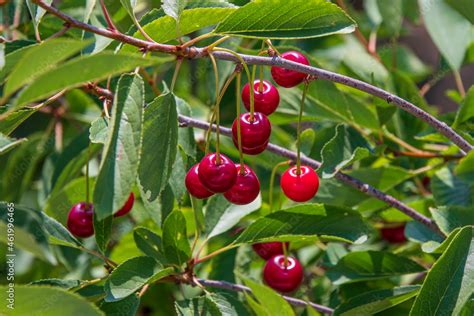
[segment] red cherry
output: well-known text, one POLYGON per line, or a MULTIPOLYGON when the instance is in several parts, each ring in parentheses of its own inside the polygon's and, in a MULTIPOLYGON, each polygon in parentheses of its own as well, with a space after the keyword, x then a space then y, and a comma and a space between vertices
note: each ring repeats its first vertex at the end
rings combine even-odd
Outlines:
MULTIPOLYGON (((276 255, 280 255, 284 253, 283 248, 283 243, 281 242, 268 242, 264 243, 257 243, 252 245, 252 247, 257 254, 262 258, 266 260, 267 260, 276 255)), ((290 243, 286 242, 286 248, 288 249, 289 244, 290 243)))
POLYGON ((237 178, 235 183, 228 191, 224 193, 224 197, 230 202, 234 204, 241 205, 249 204, 256 199, 260 191, 260 183, 254 171, 250 169, 247 165, 244 165, 244 174, 240 174, 240 164, 236 164, 236 168, 237 178))
POLYGON ((285 255, 276 255, 269 259, 266 263, 263 272, 263 278, 266 284, 275 290, 281 292, 286 293, 291 292, 295 290, 299 287, 302 282, 303 278, 303 270, 300 263, 296 258, 289 256, 287 258, 287 264, 285 265, 285 255))
POLYGON ((388 242, 393 244, 406 242, 407 240, 404 233, 405 229, 405 224, 402 224, 404 225, 393 227, 385 227, 381 229, 380 230, 380 231, 382 238, 388 242))
POLYGON ((218 165, 216 159, 217 157, 215 153, 206 155, 199 164, 199 170, 198 175, 199 179, 205 188, 212 192, 217 193, 223 193, 229 190, 233 186, 235 182, 237 177, 237 173, 235 171, 235 165, 229 158, 222 154, 220 154, 220 162, 218 165))
POLYGON ((188 172, 185 179, 185 184, 187 189, 190 194, 196 198, 200 199, 204 199, 209 197, 215 194, 211 192, 204 187, 199 178, 198 170, 199 164, 195 164, 188 172))
POLYGON ((130 212, 133 206, 135 197, 133 192, 131 192, 128 199, 121 209, 113 215, 115 216, 113 217, 118 217, 123 216, 130 212))
MULTIPOLYGON (((254 80, 254 106, 255 112, 260 112, 268 116, 274 112, 278 106, 280 101, 279 91, 269 82, 265 80, 262 80, 262 91, 259 90, 260 84, 260 80, 254 80)), ((242 91, 242 99, 245 106, 248 111, 250 111, 250 86, 248 82, 244 87, 242 91)))
MULTIPOLYGON (((295 86, 301 83, 307 76, 306 74, 291 70, 285 69, 280 67, 272 66, 271 71, 272 77, 277 84, 281 86, 286 88, 290 88, 295 86)), ((299 52, 295 51, 289 51, 282 54, 281 57, 282 58, 299 63, 306 65, 310 64, 308 60, 304 55, 299 52)))
POLYGON ((84 238, 92 236, 94 234, 93 221, 93 205, 90 203, 81 202, 72 206, 68 215, 67 226, 70 232, 77 237, 81 237, 84 238))
MULTIPOLYGON (((253 121, 250 120, 250 113, 241 114, 240 119, 242 151, 247 154, 252 155, 258 154, 264 151, 269 141, 271 130, 271 124, 267 117, 263 114, 255 111, 253 121)), ((234 144, 238 149, 238 140, 237 119, 235 119, 232 126, 233 140, 234 144)))
POLYGON ((315 171, 311 168, 306 166, 301 166, 301 171, 299 175, 297 173, 297 167, 295 166, 286 170, 281 179, 280 184, 283 191, 286 196, 290 199, 296 202, 305 202, 309 200, 314 197, 318 190, 319 184, 319 180, 318 176, 315 171))

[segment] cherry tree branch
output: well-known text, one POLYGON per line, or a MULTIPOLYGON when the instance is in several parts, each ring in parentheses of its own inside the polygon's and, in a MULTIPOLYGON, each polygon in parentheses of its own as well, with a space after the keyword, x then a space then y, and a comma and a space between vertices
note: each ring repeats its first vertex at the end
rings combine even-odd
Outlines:
MULTIPOLYGON (((463 154, 465 154, 474 148, 471 144, 449 126, 435 117, 411 103, 389 92, 360 80, 318 68, 297 63, 283 59, 277 56, 271 57, 254 56, 250 55, 240 54, 240 58, 246 63, 252 65, 259 65, 278 66, 287 69, 294 70, 314 76, 318 78, 335 82, 354 88, 385 100, 389 103, 393 104, 424 121, 450 140, 460 148, 463 154)), ((188 47, 184 48, 179 45, 169 45, 138 39, 119 32, 96 27, 79 21, 61 12, 57 9, 47 4, 41 0, 32 0, 37 4, 48 12, 63 20, 73 27, 79 28, 84 30, 90 32, 110 38, 135 46, 145 51, 155 51, 172 54, 189 58, 199 58, 208 56, 208 52, 207 48, 188 47)), ((240 62, 239 58, 230 53, 222 51, 215 51, 212 55, 216 58, 229 61, 240 62)))
MULTIPOLYGON (((425 225, 437 233, 444 237, 445 236, 431 219, 418 212, 414 209, 405 204, 394 197, 379 190, 349 175, 340 172, 336 173, 335 178, 354 188, 359 191, 385 202, 391 206, 399 210, 408 216, 425 225)), ((206 130, 209 128, 209 123, 181 115, 178 117, 181 127, 188 126, 206 130)), ((296 161, 297 154, 285 148, 269 143, 266 150, 267 150, 283 157, 296 161)), ((321 162, 315 160, 305 156, 301 156, 301 162, 311 167, 316 169, 321 166, 321 162)), ((232 132, 231 129, 220 126, 220 134, 228 136, 232 136, 232 132)), ((216 126, 213 124, 212 130, 216 131, 216 126)))
MULTIPOLYGON (((248 287, 224 281, 208 280, 202 279, 198 279, 199 283, 204 286, 217 288, 235 291, 240 292, 252 293, 251 289, 248 287)), ((311 302, 306 301, 288 296, 282 295, 283 299, 284 299, 291 304, 295 306, 299 306, 304 307, 310 306, 316 310, 325 314, 332 314, 334 310, 328 307, 311 302)))

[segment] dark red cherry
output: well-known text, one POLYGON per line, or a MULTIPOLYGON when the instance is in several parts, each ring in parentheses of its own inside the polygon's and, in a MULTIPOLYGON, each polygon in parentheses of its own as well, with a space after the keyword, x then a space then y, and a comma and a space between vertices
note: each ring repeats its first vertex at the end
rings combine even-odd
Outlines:
MULTIPOLYGON (((264 243, 256 243, 252 245, 252 247, 257 254, 262 258, 266 260, 267 260, 276 255, 279 255, 284 254, 283 247, 283 243, 281 242, 268 242, 264 243)), ((286 244, 287 250, 289 245, 287 241, 286 244)))
MULTIPOLYGON (((277 84, 281 86, 286 88, 290 88, 295 86, 301 83, 308 75, 303 73, 274 66, 271 69, 272 77, 277 84)), ((304 55, 299 52, 295 51, 289 51, 282 54, 281 57, 282 58, 299 63, 306 65, 310 64, 308 60, 304 55)))
POLYGON ((266 284, 275 290, 284 293, 292 292, 298 288, 302 282, 303 278, 303 270, 301 264, 296 258, 289 256, 287 257, 287 261, 285 266, 285 255, 275 255, 266 262, 263 272, 263 278, 266 284))
POLYGON ((94 235, 93 220, 93 205, 90 203, 81 202, 72 206, 68 215, 67 226, 70 232, 77 237, 85 238, 94 235))
POLYGON ((282 189, 285 195, 290 199, 296 202, 305 202, 309 200, 314 197, 318 190, 319 184, 319 180, 318 176, 315 171, 311 168, 307 166, 301 166, 301 170, 300 174, 297 174, 297 167, 293 166, 285 171, 285 172, 282 176, 280 183, 282 189))
POLYGON ((199 164, 195 164, 188 172, 185 179, 185 184, 187 189, 190 194, 196 198, 200 199, 204 199, 209 197, 215 194, 211 192, 204 187, 199 178, 198 171, 199 164))
POLYGON ((133 206, 135 198, 133 192, 131 192, 128 199, 121 209, 113 215, 115 216, 113 217, 118 217, 123 216, 129 213, 131 210, 133 206))
MULTIPOLYGON (((255 112, 260 112, 267 116, 273 113, 279 105, 280 99, 279 93, 277 89, 269 82, 265 80, 262 80, 262 89, 260 92, 260 80, 254 80, 254 108, 255 112)), ((250 111, 250 86, 248 82, 244 87, 242 91, 242 99, 245 106, 248 111, 250 111)))
POLYGON ((241 174, 240 169, 240 164, 236 164, 236 168, 237 178, 235 183, 228 191, 224 193, 224 197, 230 202, 234 204, 241 205, 249 204, 254 201, 257 197, 260 191, 260 184, 259 180, 254 171, 250 169, 247 165, 244 165, 244 172, 245 173, 241 174))
POLYGON ((407 240, 404 233, 405 229, 405 224, 402 225, 393 227, 385 227, 381 229, 380 230, 380 231, 382 238, 388 242, 393 244, 406 242, 407 240))
POLYGON ((220 154, 220 164, 217 163, 217 157, 215 153, 206 155, 199 164, 199 169, 198 175, 199 179, 205 188, 212 192, 217 193, 223 193, 229 190, 233 186, 235 182, 237 177, 237 173, 235 171, 235 165, 229 158, 222 154, 220 154))
MULTIPOLYGON (((242 151, 247 154, 252 155, 258 154, 265 150, 269 140, 271 132, 271 123, 265 115, 259 112, 254 112, 253 120, 250 119, 251 117, 250 113, 241 114, 240 119, 242 149, 242 151)), ((235 119, 232 126, 233 140, 236 147, 238 148, 238 140, 237 119, 235 119)))

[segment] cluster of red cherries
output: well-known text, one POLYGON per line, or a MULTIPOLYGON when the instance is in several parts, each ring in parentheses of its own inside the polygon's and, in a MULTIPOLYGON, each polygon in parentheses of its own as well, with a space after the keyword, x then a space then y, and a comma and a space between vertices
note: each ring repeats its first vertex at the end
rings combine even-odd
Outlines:
MULTIPOLYGON (((67 226, 69 230, 74 236, 82 238, 86 238, 91 236, 94 234, 93 219, 94 210, 93 203, 81 202, 73 205, 69 212, 67 222, 67 226)), ((129 196, 126 202, 121 209, 114 213, 114 217, 120 217, 125 215, 129 213, 133 206, 135 197, 132 191, 129 196)))
MULTIPOLYGON (((196 198, 201 199, 207 198, 216 193, 223 193, 225 198, 232 203, 242 205, 250 203, 257 198, 260 190, 260 184, 255 172, 246 165, 241 169, 240 164, 234 164, 226 155, 212 153, 207 155, 197 164, 188 171, 185 181, 188 192, 196 198)), ((232 127, 233 144, 238 148, 238 134, 239 130, 238 125, 240 123, 241 148, 243 153, 250 155, 257 155, 264 151, 268 145, 271 133, 271 124, 267 116, 271 115, 278 107, 280 100, 278 90, 269 82, 265 80, 257 80, 253 83, 254 103, 254 112, 248 112, 240 115, 240 118, 234 121, 232 127)), ((319 185, 319 180, 315 171, 307 166, 294 166, 286 170, 282 177, 280 182, 282 190, 287 197, 296 202, 304 202, 310 200, 317 192, 319 185)), ((291 88, 303 82, 307 76, 303 73, 274 66, 271 70, 273 80, 279 85, 286 88, 291 88)), ((282 58, 309 66, 309 60, 301 53, 294 51, 282 53, 282 58)), ((250 111, 251 97, 249 82, 242 88, 242 99, 246 109, 250 111)))
MULTIPOLYGON (((185 182, 188 192, 196 198, 201 199, 207 198, 216 193, 223 193, 225 198, 232 203, 242 205, 250 203, 257 198, 260 191, 260 184, 255 172, 246 165, 242 169, 239 164, 234 164, 226 155, 212 153, 205 156, 199 163, 194 165, 186 175, 185 182)), ((278 107, 280 100, 279 93, 275 86, 265 80, 257 80, 253 82, 254 105, 254 113, 248 112, 240 115, 240 119, 234 121, 232 127, 233 144, 239 149, 239 130, 238 125, 240 122, 241 149, 244 154, 251 155, 257 155, 264 151, 268 145, 271 133, 271 124, 268 118, 278 107)), ((253 244, 253 248, 263 259, 267 260, 263 272, 263 278, 267 285, 280 292, 286 293, 296 290, 302 282, 303 276, 303 270, 299 261, 295 258, 284 254, 284 244, 279 242, 253 244)), ((281 179, 280 185, 284 194, 290 199, 296 202, 305 202, 314 197, 319 187, 319 179, 315 171, 307 166, 293 166, 286 170, 281 179)), ((270 69, 273 80, 282 87, 289 88, 296 86, 304 81, 307 76, 303 73, 274 66, 270 69)), ((282 58, 309 66, 309 60, 301 53, 294 51, 282 53, 282 58)), ((251 102, 250 84, 248 83, 242 88, 242 99, 246 109, 250 112, 251 102)))

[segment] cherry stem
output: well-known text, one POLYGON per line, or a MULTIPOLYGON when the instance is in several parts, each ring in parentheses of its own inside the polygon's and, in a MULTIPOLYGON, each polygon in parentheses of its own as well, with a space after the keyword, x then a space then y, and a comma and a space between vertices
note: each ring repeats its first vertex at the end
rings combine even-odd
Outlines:
POLYGON ((90 153, 90 143, 88 143, 87 151, 87 155, 86 172, 86 203, 88 209, 89 207, 90 198, 89 185, 89 171, 90 153))
POLYGON ((211 37, 218 36, 217 34, 209 33, 205 33, 205 34, 198 36, 188 41, 181 45, 181 49, 187 48, 187 47, 191 46, 200 41, 211 37))
POLYGON ((219 77, 217 65, 216 61, 211 52, 209 56, 211 60, 213 67, 215 78, 215 82, 216 98, 215 107, 216 129, 216 164, 219 165, 220 163, 220 142, 219 144, 220 138, 220 119, 219 102, 220 104, 219 95, 219 77))
POLYGON ((263 92, 263 80, 264 74, 263 67, 261 64, 259 67, 260 72, 259 70, 259 81, 258 92, 261 93, 263 92))
POLYGON ((215 251, 207 255, 197 259, 195 262, 196 265, 212 258, 215 256, 224 252, 232 249, 238 246, 238 244, 231 244, 227 246, 226 246, 215 251))
POLYGON ((240 117, 241 113, 240 95, 241 85, 241 75, 240 70, 237 74, 236 91, 236 104, 237 126, 237 135, 238 145, 240 164, 240 169, 239 171, 241 175, 245 174, 244 160, 242 148, 241 133, 240 117))
POLYGON ((266 39, 265 42, 273 51, 275 51, 278 56, 282 55, 280 53, 272 43, 270 39, 266 39))
POLYGON ((178 57, 176 64, 175 70, 173 75, 171 84, 170 89, 172 93, 174 90, 175 85, 183 60, 182 58, 178 57))
POLYGON ((283 251, 284 257, 284 263, 285 269, 287 268, 288 264, 288 254, 289 250, 287 246, 287 243, 286 242, 282 242, 283 251))
POLYGON ((193 252, 197 244, 197 242, 199 238, 201 228, 199 224, 198 215, 196 209, 196 202, 197 204, 196 198, 194 198, 190 193, 189 196, 191 204, 191 205, 195 220, 195 236, 192 244, 191 253, 193 252))
POLYGON ((303 91, 300 108, 298 120, 297 131, 297 156, 296 165, 297 167, 296 174, 299 175, 301 174, 301 152, 301 139, 302 119, 305 100, 309 85, 309 81, 305 81, 303 91))
POLYGON ((117 31, 117 29, 114 24, 111 18, 105 5, 104 0, 100 0, 100 4, 104 15, 104 17, 106 20, 109 30, 113 31, 117 31))
POLYGON ((225 36, 221 38, 208 46, 207 47, 208 50, 213 50, 214 48, 215 47, 225 41, 231 37, 229 36, 225 36))
POLYGON ((247 75, 250 87, 250 121, 252 122, 254 119, 254 96, 253 81, 254 75, 251 75, 249 69, 247 65, 241 56, 237 53, 229 49, 218 47, 212 48, 212 50, 216 51, 220 51, 229 53, 236 57, 241 63, 243 66, 247 75))
POLYGON ((276 173, 279 167, 286 165, 289 165, 290 161, 285 161, 277 164, 273 167, 270 180, 269 193, 269 205, 270 213, 274 212, 273 211, 273 190, 276 173))

